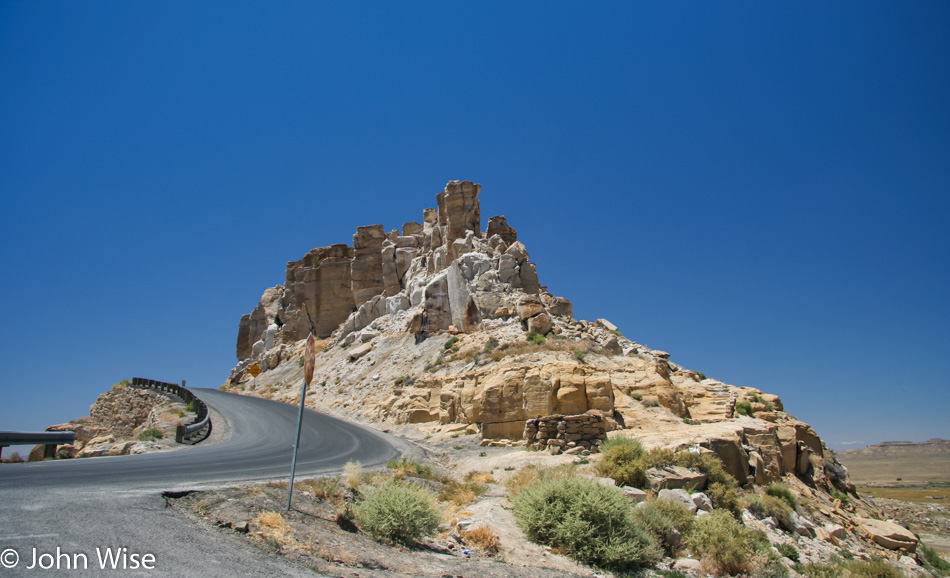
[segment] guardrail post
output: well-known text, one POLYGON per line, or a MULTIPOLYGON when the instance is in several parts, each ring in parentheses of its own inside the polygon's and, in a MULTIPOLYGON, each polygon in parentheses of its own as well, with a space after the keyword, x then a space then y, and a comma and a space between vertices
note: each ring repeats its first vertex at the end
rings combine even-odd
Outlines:
POLYGON ((179 424, 176 429, 176 443, 180 444, 184 442, 184 432, 185 428, 183 425, 179 424))
POLYGON ((48 458, 52 459, 55 458, 56 452, 56 448, 57 448, 56 444, 46 444, 44 448, 44 459, 48 458))

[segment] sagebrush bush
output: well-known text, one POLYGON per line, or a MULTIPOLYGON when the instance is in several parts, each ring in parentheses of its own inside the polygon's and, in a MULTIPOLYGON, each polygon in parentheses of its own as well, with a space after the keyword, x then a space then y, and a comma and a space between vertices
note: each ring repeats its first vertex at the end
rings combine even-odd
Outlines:
POLYGON ((515 519, 531 540, 563 551, 578 561, 613 570, 626 570, 653 563, 659 559, 661 553, 649 533, 634 522, 629 502, 617 488, 605 486, 585 478, 570 477, 541 479, 537 484, 522 489, 513 499, 515 519))
POLYGON ((526 488, 538 484, 541 480, 550 479, 561 479, 575 476, 576 472, 577 466, 573 464, 564 464, 559 466, 549 467, 530 465, 517 470, 505 481, 505 486, 509 493, 509 498, 512 499, 521 491, 526 488))
POLYGON ((745 401, 737 402, 735 405, 734 413, 738 415, 752 415, 752 403, 745 401))
POLYGON ((798 507, 797 498, 788 486, 782 482, 773 482, 768 487, 766 491, 768 495, 783 499, 793 510, 797 511, 798 507))
POLYGON ((358 503, 354 509, 354 517, 359 528, 378 537, 406 544, 411 544, 427 536, 434 534, 440 521, 440 510, 436 507, 434 497, 427 491, 417 486, 389 481, 377 487, 368 489, 364 494, 363 500, 358 503))
POLYGON ((697 518, 686 541, 688 546, 693 552, 701 557, 704 569, 715 575, 733 575, 750 572, 752 564, 752 556, 759 542, 765 539, 760 533, 744 528, 727 510, 715 509, 710 515, 697 518))
POLYGON ((830 494, 833 500, 839 500, 843 506, 849 506, 850 500, 847 494, 845 494, 834 488, 832 488, 830 494))
POLYGON ((766 494, 767 495, 752 495, 746 497, 746 505, 749 510, 759 518, 771 517, 776 520, 781 527, 787 530, 792 530, 793 528, 791 516, 792 510, 788 504, 783 500, 774 496, 766 494))
POLYGON ((742 506, 738 493, 735 487, 721 482, 715 482, 707 486, 705 492, 710 499, 714 507, 729 510, 733 515, 737 517, 741 514, 742 506))
POLYGON ((694 520, 694 516, 685 505, 665 500, 652 500, 641 506, 634 509, 632 514, 635 523, 647 530, 658 544, 662 546, 668 555, 674 555, 677 544, 670 540, 674 529, 684 537, 691 528, 694 520))

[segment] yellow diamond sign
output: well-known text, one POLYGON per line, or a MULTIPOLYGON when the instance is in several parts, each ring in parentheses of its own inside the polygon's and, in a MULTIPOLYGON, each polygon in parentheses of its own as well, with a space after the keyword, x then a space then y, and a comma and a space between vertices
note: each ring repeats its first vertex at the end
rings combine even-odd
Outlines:
POLYGON ((259 365, 257 364, 253 364, 248 370, 249 374, 250 373, 256 378, 262 371, 259 365))

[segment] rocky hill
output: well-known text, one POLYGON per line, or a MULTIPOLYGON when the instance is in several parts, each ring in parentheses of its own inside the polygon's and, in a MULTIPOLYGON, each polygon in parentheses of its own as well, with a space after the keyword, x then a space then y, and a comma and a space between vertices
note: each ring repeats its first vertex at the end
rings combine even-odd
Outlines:
MULTIPOLYGON (((266 290, 254 310, 241 318, 237 340, 237 363, 222 390, 296 403, 303 372, 304 339, 312 332, 321 339, 307 405, 361 421, 418 427, 427 437, 479 433, 483 445, 522 445, 551 454, 596 454, 602 441, 615 436, 637 437, 646 446, 715 454, 742 488, 748 492, 784 480, 805 505, 792 533, 814 542, 807 548, 819 560, 831 546, 912 552, 917 539, 895 525, 873 519, 882 514, 856 494, 845 470, 810 426, 787 413, 780 397, 754 388, 731 386, 676 364, 668 353, 649 348, 629 338, 608 320, 576 320, 571 302, 540 283, 538 268, 504 216, 490 217, 483 232, 479 204, 480 184, 453 180, 436 196, 437 208, 424 209, 422 222, 411 222, 387 232, 381 224, 357 228, 352 245, 340 244, 313 249, 300 260, 288 262, 285 283, 266 290)), ((749 524, 766 532, 769 528, 751 520, 749 524)))
POLYGON ((907 485, 933 483, 950 484, 950 440, 932 439, 924 442, 890 441, 869 446, 865 448, 839 452, 838 457, 850 470, 854 483, 876 485, 887 484, 907 485))
MULTIPOLYGON (((340 244, 313 249, 299 261, 288 262, 285 283, 266 290, 254 310, 241 318, 237 341, 238 361, 224 389, 291 401, 295 400, 301 378, 303 341, 310 332, 326 340, 316 362, 316 386, 310 404, 383 422, 446 426, 459 423, 476 428, 483 438, 522 440, 529 419, 553 415, 598 414, 603 434, 620 429, 630 430, 651 444, 702 445, 717 453, 742 483, 752 470, 759 484, 778 479, 783 473, 809 469, 811 457, 822 458, 825 449, 813 429, 786 413, 780 398, 756 389, 733 387, 676 364, 665 351, 652 350, 626 337, 608 320, 574 320, 570 300, 556 296, 540 283, 537 266, 504 216, 490 217, 485 232, 481 228, 478 183, 452 181, 436 196, 437 208, 424 209, 422 223, 410 222, 387 233, 382 225, 358 227, 352 246, 340 244), (256 364, 264 373, 253 379, 247 370, 256 364)), ((598 435, 585 440, 543 439, 552 452, 596 449, 598 435)))

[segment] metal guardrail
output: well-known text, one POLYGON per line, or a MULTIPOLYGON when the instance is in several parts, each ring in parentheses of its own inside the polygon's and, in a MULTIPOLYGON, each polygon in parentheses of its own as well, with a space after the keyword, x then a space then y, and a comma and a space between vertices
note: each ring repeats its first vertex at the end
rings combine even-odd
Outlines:
POLYGON ((206 404, 185 387, 176 384, 135 377, 132 381, 132 386, 152 389, 172 394, 177 396, 187 403, 191 403, 196 413, 196 419, 190 424, 179 425, 176 430, 176 443, 196 443, 205 439, 210 435, 212 428, 209 411, 206 404))
POLYGON ((14 445, 45 445, 44 458, 51 458, 55 457, 56 445, 73 444, 75 440, 75 432, 68 431, 62 432, 26 432, 0 431, 0 453, 2 453, 2 448, 14 445))

